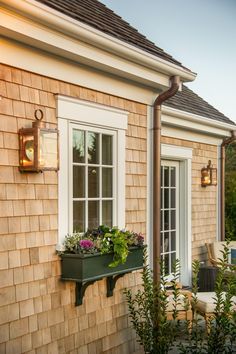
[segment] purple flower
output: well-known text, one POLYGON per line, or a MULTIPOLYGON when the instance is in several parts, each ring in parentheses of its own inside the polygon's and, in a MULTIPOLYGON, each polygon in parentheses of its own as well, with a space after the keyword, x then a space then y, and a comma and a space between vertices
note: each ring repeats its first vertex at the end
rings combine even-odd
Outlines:
POLYGON ((93 248, 94 246, 93 242, 91 240, 85 239, 84 240, 80 240, 80 241, 79 243, 81 248, 85 250, 89 250, 93 248))
POLYGON ((138 244, 139 246, 143 246, 144 242, 144 237, 140 232, 137 237, 138 244))

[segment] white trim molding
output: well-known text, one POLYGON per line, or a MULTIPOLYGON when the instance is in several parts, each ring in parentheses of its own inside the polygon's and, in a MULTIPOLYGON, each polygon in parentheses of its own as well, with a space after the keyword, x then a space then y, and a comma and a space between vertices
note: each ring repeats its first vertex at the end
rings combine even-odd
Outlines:
POLYGON ((164 127, 173 127, 193 132, 199 132, 206 136, 206 142, 210 136, 221 138, 231 136, 231 131, 236 129, 236 125, 228 123, 219 121, 194 114, 169 107, 163 106, 162 111, 162 123, 164 127))
POLYGON ((191 194, 192 188, 191 179, 192 153, 192 149, 188 148, 165 144, 161 144, 161 158, 168 160, 175 160, 180 162, 180 218, 180 242, 185 246, 180 248, 181 276, 181 282, 185 285, 191 285, 192 255, 192 231, 191 227, 192 211, 191 194))
POLYGON ((60 158, 59 185, 58 191, 59 197, 59 211, 58 215, 59 243, 61 243, 70 229, 69 220, 70 209, 69 204, 69 167, 68 165, 70 160, 69 147, 69 136, 70 126, 73 124, 78 124, 81 126, 91 127, 108 131, 110 130, 116 133, 116 141, 117 161, 116 174, 115 178, 116 182, 116 189, 115 193, 117 197, 116 202, 116 225, 121 228, 125 228, 125 135, 127 127, 128 116, 128 112, 102 105, 80 100, 65 96, 57 95, 57 109, 58 125, 60 132, 60 158))

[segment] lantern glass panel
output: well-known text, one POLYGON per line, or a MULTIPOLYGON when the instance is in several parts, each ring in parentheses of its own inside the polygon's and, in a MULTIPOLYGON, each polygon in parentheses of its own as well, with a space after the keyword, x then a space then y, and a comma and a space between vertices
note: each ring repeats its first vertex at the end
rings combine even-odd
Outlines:
POLYGON ((58 149, 57 144, 57 132, 48 131, 44 130, 40 130, 39 149, 39 167, 44 168, 49 168, 56 169, 58 164, 58 158, 57 153, 58 149))
POLYGON ((211 173, 211 184, 213 185, 217 185, 217 169, 216 168, 212 168, 211 173))
POLYGON ((22 142, 22 160, 21 165, 24 167, 29 167, 34 166, 34 145, 35 147, 34 136, 32 135, 23 135, 21 136, 22 142))

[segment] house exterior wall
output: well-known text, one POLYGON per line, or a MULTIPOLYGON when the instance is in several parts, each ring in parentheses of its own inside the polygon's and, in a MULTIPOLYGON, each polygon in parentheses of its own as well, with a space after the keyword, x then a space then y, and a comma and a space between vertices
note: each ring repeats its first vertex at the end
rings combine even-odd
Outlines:
POLYGON ((218 159, 217 152, 217 146, 215 145, 207 144, 163 136, 162 139, 162 143, 178 146, 190 148, 192 149, 192 219, 192 259, 206 260, 206 253, 205 242, 212 242, 216 240, 217 230, 217 186, 209 186, 205 188, 201 187, 200 180, 201 182, 201 169, 208 164, 208 160, 211 160, 213 165, 217 166, 218 159))
MULTIPOLYGON (((49 127, 57 127, 55 94, 65 95, 106 105, 128 111, 128 129, 126 135, 126 228, 146 234, 147 222, 146 218, 147 194, 147 106, 136 102, 46 77, 4 65, 0 65, 0 94, 2 98, 0 105, 0 296, 0 353, 83 353, 87 354, 102 353, 109 354, 134 352, 137 348, 134 334, 129 328, 126 305, 124 301, 123 291, 124 287, 131 287, 135 290, 141 283, 139 271, 118 280, 113 297, 107 299, 104 279, 87 288, 83 306, 75 307, 74 283, 60 281, 60 261, 54 249, 58 241, 58 181, 56 172, 47 172, 36 174, 21 174, 18 169, 18 130, 23 127, 31 127, 35 109, 41 108, 49 127)), ((163 136, 162 143, 193 149, 192 160, 192 257, 204 259, 205 255, 204 243, 216 239, 217 187, 211 186, 203 189, 200 184, 201 169, 211 159, 213 164, 217 165, 217 145, 195 142, 171 137, 163 136)))
POLYGON ((0 353, 79 353, 84 354, 107 353, 133 353, 137 347, 134 334, 129 328, 126 305, 124 301, 123 288, 128 287, 137 288, 141 281, 139 272, 128 275, 118 281, 113 297, 106 298, 105 280, 99 281, 87 288, 83 306, 75 307, 74 282, 60 282, 60 261, 54 249, 58 241, 57 221, 58 217, 58 182, 57 173, 49 171, 37 174, 21 174, 18 169, 19 150, 18 141, 18 130, 23 127, 31 127, 35 109, 40 108, 44 111, 44 121, 52 128, 57 127, 55 94, 66 95, 123 109, 129 111, 126 141, 126 228, 146 234, 146 202, 147 164, 146 153, 147 145, 146 138, 147 134, 146 121, 147 110, 145 105, 56 80, 4 65, 0 65, 0 93, 2 97, 0 105, 0 292, 0 353))

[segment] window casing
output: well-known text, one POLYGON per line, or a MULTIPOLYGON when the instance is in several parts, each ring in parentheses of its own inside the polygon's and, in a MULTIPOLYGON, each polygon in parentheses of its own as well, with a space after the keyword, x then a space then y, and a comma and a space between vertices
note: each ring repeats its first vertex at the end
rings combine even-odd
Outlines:
MULTIPOLYGON (((65 96, 57 95, 57 107, 58 127, 60 134, 60 167, 58 178, 58 244, 63 243, 65 236, 75 230, 73 226, 74 220, 79 215, 73 211, 73 202, 84 202, 84 225, 82 225, 85 229, 93 223, 92 219, 97 222, 96 218, 89 218, 89 208, 94 211, 95 207, 89 207, 89 202, 98 205, 98 218, 99 224, 111 219, 113 225, 121 228, 125 227, 125 133, 127 128, 128 112, 114 108, 65 96), (73 156, 73 130, 84 134, 84 159, 80 160, 73 156), (88 149, 89 141, 94 134, 98 137, 98 155, 94 161, 94 156, 90 158, 88 149), (90 181, 93 185, 93 191, 89 186, 89 176, 88 171, 91 171, 90 181), (73 186, 73 171, 74 167, 76 171, 74 180, 78 184, 73 186), (109 210, 109 206, 103 207, 105 203, 112 205, 112 211, 109 210), (81 186, 77 185, 84 182, 83 192, 81 192, 81 186), (94 179, 98 181, 95 194, 95 185, 94 179), (110 149, 104 146, 109 146, 109 140, 112 147, 110 149), (92 178, 94 174, 96 174, 97 178, 92 178), (106 216, 104 211, 107 210, 106 216), (83 171, 82 175, 79 173, 83 171)), ((80 231, 78 224, 75 231, 80 231)))

